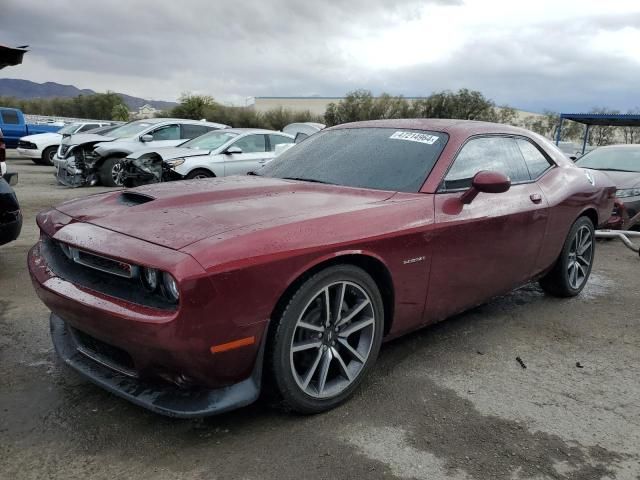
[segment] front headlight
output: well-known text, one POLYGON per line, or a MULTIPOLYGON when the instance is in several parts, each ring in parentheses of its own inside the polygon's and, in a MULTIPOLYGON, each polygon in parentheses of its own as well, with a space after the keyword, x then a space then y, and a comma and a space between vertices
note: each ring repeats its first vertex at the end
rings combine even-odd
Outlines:
POLYGON ((177 303, 179 299, 179 292, 177 283, 175 279, 169 273, 165 272, 163 274, 163 281, 164 291, 167 298, 171 301, 177 303))
POLYGON ((177 159, 172 159, 165 162, 170 168, 174 168, 185 163, 185 159, 183 158, 175 158, 177 159))
POLYGON ((616 192, 616 197, 621 198, 640 196, 640 188, 631 188, 629 189, 618 189, 616 192))

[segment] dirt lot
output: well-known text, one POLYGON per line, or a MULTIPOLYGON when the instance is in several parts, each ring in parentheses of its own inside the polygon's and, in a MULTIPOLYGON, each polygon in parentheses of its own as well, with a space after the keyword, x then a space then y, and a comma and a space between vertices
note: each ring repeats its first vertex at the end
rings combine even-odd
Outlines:
POLYGON ((65 199, 100 192, 99 188, 69 190, 55 185, 51 167, 34 166, 29 160, 9 160, 10 169, 20 172, 20 182, 16 189, 26 217, 21 239, 0 249, 0 479, 36 478, 249 479, 354 478, 485 479, 640 479, 640 258, 616 243, 599 243, 594 273, 586 290, 574 300, 548 298, 532 285, 465 314, 385 345, 374 373, 350 402, 332 412, 308 418, 277 412, 261 403, 227 415, 196 421, 180 421, 160 417, 121 400, 84 381, 56 361, 48 335, 48 312, 33 292, 25 265, 27 249, 36 241, 35 213, 65 199), (515 360, 520 356, 526 369, 515 360))

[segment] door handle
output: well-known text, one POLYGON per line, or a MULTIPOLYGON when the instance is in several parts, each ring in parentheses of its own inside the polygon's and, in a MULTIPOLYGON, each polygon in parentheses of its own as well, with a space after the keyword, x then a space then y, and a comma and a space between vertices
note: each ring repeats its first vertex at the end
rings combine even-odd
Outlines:
POLYGON ((538 193, 534 193, 530 195, 530 199, 533 203, 537 204, 540 204, 542 201, 542 196, 538 193))

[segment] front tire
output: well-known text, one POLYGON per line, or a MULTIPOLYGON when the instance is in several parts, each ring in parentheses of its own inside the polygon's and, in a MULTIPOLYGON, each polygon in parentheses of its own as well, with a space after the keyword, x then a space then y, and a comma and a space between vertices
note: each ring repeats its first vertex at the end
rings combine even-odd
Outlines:
POLYGON ((53 160, 55 156, 58 149, 58 147, 56 146, 52 146, 47 148, 43 151, 41 161, 37 162, 40 164, 45 165, 52 166, 54 165, 53 160))
POLYGON ((586 284, 591 272, 595 250, 595 231, 594 226, 590 219, 584 216, 577 219, 571 228, 559 257, 551 271, 544 276, 539 282, 544 291, 552 295, 560 297, 572 297, 578 295, 586 284))
POLYGON ((300 413, 309 414, 317 413, 334 408, 352 395, 371 369, 378 355, 383 336, 384 320, 384 308, 380 292, 375 282, 363 269, 350 265, 338 265, 324 270, 310 277, 294 292, 279 318, 272 319, 276 323, 268 355, 271 373, 277 392, 287 407, 300 413))
POLYGON ((99 175, 100 181, 103 186, 114 187, 122 187, 124 184, 124 179, 123 177, 124 169, 121 158, 115 157, 106 158, 99 169, 99 175))
POLYGON ((216 176, 213 173, 208 170, 204 169, 195 169, 187 174, 184 178, 188 180, 193 179, 199 179, 212 178, 216 176))

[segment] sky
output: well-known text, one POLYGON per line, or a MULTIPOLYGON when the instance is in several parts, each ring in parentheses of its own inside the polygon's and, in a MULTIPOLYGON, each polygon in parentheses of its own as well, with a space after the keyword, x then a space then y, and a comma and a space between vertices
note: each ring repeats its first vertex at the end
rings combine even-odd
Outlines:
POLYGON ((31 46, 22 66, 4 68, 0 76, 38 82, 51 81, 99 91, 111 90, 155 100, 176 100, 184 92, 207 94, 222 102, 243 105, 256 96, 340 96, 356 88, 407 96, 423 96, 439 90, 477 89, 500 105, 505 104, 524 110, 584 111, 599 106, 625 111, 640 107, 640 0, 327 0, 310 2, 298 0, 194 0, 141 2, 133 0, 0 0, 0 44, 31 46))

